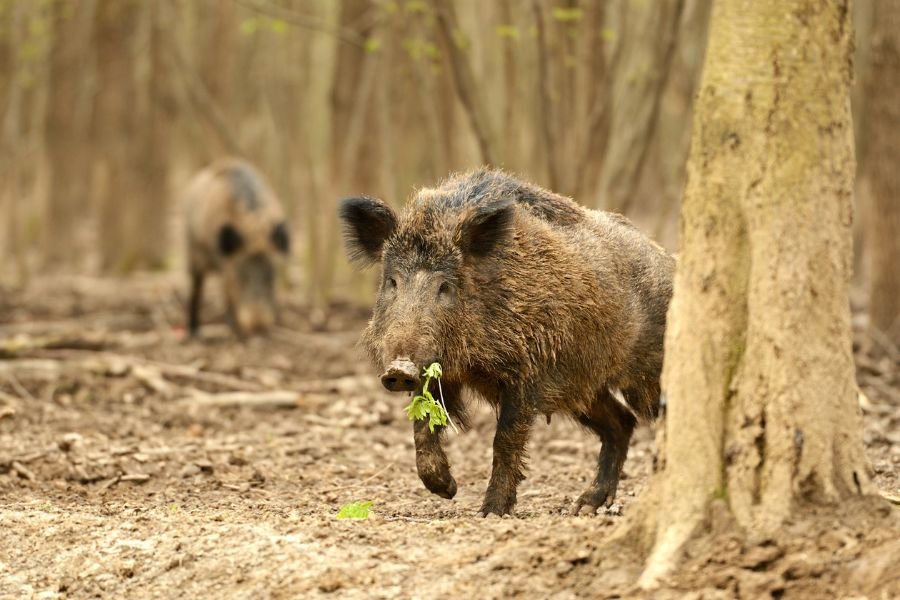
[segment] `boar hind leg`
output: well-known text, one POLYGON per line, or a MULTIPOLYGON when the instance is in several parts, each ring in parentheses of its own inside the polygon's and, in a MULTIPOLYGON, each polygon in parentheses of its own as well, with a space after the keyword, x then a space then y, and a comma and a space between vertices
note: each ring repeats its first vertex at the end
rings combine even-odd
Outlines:
POLYGON ((441 437, 444 428, 440 426, 435 427, 435 432, 430 432, 426 419, 421 421, 414 421, 414 439, 416 451, 416 466, 419 477, 429 491, 444 498, 452 499, 457 491, 457 484, 450 472, 449 462, 441 445, 441 437))
POLYGON ((492 473, 481 511, 484 516, 491 514, 503 515, 511 513, 516 503, 516 493, 519 482, 525 478, 524 473, 526 454, 526 446, 534 419, 534 411, 531 402, 518 397, 502 397, 499 410, 497 428, 493 444, 493 458, 492 473))
POLYGON ((205 274, 201 272, 191 272, 191 286, 190 297, 188 307, 188 332, 192 337, 198 335, 200 324, 200 309, 201 307, 205 274))
POLYGON ((636 423, 634 415, 617 400, 613 396, 608 390, 604 390, 598 397, 588 414, 579 416, 580 423, 593 431, 600 437, 602 445, 598 461, 597 475, 589 488, 577 500, 574 509, 575 514, 579 513, 582 507, 587 506, 594 512, 601 506, 610 506, 614 500, 621 472, 627 453, 630 439, 636 423))

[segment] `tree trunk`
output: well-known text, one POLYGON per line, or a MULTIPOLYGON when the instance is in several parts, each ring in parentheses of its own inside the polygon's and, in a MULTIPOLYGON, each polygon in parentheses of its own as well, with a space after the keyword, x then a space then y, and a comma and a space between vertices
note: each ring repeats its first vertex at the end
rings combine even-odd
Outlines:
POLYGON ((847 3, 824 0, 720 0, 714 7, 708 53, 695 113, 693 139, 682 217, 682 244, 666 338, 663 385, 668 401, 663 452, 664 465, 633 517, 653 546, 641 583, 649 587, 673 567, 685 542, 702 531, 714 499, 721 499, 742 528, 768 534, 809 503, 827 503, 874 490, 863 448, 850 334, 849 287, 854 156, 849 105, 851 25, 847 3))
POLYGON ((79 16, 87 6, 80 0, 71 2, 56 2, 51 5, 54 26, 49 65, 49 80, 50 90, 44 136, 49 166, 48 200, 44 216, 43 245, 45 262, 61 265, 71 264, 75 242, 73 233, 79 229, 74 222, 85 213, 89 198, 86 152, 84 147, 86 127, 80 115, 75 111, 87 66, 86 48, 83 42, 85 24, 79 16))
POLYGON ((138 6, 133 0, 101 0, 98 5, 95 32, 95 41, 98 59, 98 75, 94 114, 97 149, 104 175, 102 189, 98 192, 99 208, 100 266, 103 271, 122 271, 132 269, 138 261, 129 215, 138 199, 139 187, 135 182, 134 166, 137 161, 139 125, 136 110, 138 95, 134 71, 134 58, 131 43, 137 26, 138 6))
POLYGON ((437 31, 442 51, 446 57, 447 66, 452 74, 457 95, 465 110, 478 143, 481 163, 497 165, 496 148, 488 113, 479 93, 480 89, 478 85, 466 52, 467 42, 459 27, 453 4, 447 0, 434 0, 437 31))
POLYGON ((612 79, 611 126, 601 181, 599 198, 607 209, 623 213, 629 210, 648 151, 660 109, 660 101, 665 87, 676 43, 681 14, 686 0, 665 0, 651 3, 629 2, 622 14, 617 35, 621 48, 616 73, 612 79))
MULTIPOLYGON (((339 228, 335 203, 343 196, 362 193, 377 188, 378 169, 375 160, 378 150, 376 90, 376 82, 378 53, 363 47, 338 40, 330 97, 330 124, 328 172, 329 206, 321 207, 318 218, 320 232, 316 233, 317 240, 314 279, 317 283, 317 296, 313 299, 321 306, 329 299, 334 282, 340 248, 339 228)), ((372 0, 342 0, 339 10, 338 23, 343 30, 352 31, 360 40, 368 40, 373 33, 373 27, 368 16, 373 9, 372 0)))
POLYGON ((141 125, 143 144, 140 160, 136 167, 140 183, 140 194, 134 198, 136 205, 130 216, 135 234, 133 241, 135 252, 143 266, 158 269, 165 265, 167 247, 167 221, 170 193, 168 184, 171 131, 171 124, 175 117, 175 100, 171 93, 170 83, 172 71, 167 50, 172 41, 168 33, 174 18, 171 8, 167 3, 159 2, 148 5, 144 8, 150 27, 150 40, 149 75, 145 92, 148 98, 146 114, 141 125))
POLYGON ((894 349, 900 348, 900 278, 897 265, 900 261, 900 171, 896 162, 900 156, 900 4, 895 0, 876 0, 873 6, 874 11, 870 38, 869 63, 863 86, 865 116, 863 120, 860 145, 866 159, 861 161, 862 175, 868 183, 864 206, 866 210, 866 229, 863 242, 867 247, 866 254, 868 259, 870 328, 875 348, 891 344, 894 349))

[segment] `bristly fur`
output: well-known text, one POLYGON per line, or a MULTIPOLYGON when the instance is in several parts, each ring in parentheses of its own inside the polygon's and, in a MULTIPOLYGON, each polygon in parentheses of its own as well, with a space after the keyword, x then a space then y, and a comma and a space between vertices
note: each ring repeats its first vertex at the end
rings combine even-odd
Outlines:
MULTIPOLYGON (((534 414, 567 413, 598 434, 604 442, 598 479, 583 503, 595 506, 613 496, 635 418, 651 419, 657 414, 665 314, 670 297, 674 259, 619 215, 585 209, 572 200, 517 179, 501 171, 482 169, 449 177, 437 187, 418 190, 400 217, 379 201, 342 208, 351 257, 362 253, 368 261, 382 260, 383 281, 371 321, 361 341, 380 369, 399 356, 407 356, 420 366, 438 358, 444 369, 444 383, 450 389, 448 407, 465 421, 465 412, 458 391, 470 388, 499 409, 495 467, 483 511, 503 513, 511 511, 517 482, 524 476, 524 445, 534 414), (614 399, 609 389, 621 390, 630 412, 614 399)), ((417 430, 417 462, 424 484, 437 493, 447 495, 452 479, 441 447, 417 430)))

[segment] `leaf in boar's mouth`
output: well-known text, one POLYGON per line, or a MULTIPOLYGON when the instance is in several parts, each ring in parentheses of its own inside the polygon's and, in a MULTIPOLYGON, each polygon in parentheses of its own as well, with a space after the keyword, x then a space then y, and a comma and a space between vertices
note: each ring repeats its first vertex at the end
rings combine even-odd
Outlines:
POLYGON ((435 425, 446 426, 449 421, 449 416, 442 402, 438 402, 429 391, 429 385, 432 378, 437 379, 439 386, 442 373, 441 365, 436 362, 425 368, 423 374, 425 380, 422 394, 414 396, 405 410, 410 420, 424 420, 427 416, 429 429, 433 434, 435 425))

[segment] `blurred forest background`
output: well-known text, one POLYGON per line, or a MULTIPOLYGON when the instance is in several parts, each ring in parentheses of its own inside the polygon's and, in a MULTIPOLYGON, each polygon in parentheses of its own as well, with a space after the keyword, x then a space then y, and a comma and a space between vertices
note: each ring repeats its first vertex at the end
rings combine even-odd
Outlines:
MULTIPOLYGON (((24 285, 33 274, 62 272, 123 274, 139 269, 171 269, 179 266, 178 196, 189 176, 222 155, 243 155, 267 175, 287 208, 294 228, 296 277, 311 301, 326 302, 336 294, 361 291, 342 255, 335 208, 340 196, 367 193, 401 205, 415 186, 432 184, 452 171, 489 163, 574 197, 585 205, 623 212, 672 249, 677 248, 677 216, 689 142, 692 98, 701 71, 711 0, 0 0, 0 276, 6 285, 24 285)), ((867 118, 866 76, 875 40, 871 2, 856 2, 857 80, 854 101, 857 127, 899 133, 896 110, 883 106, 867 118)), ((895 219, 871 219, 873 203, 859 202, 860 250, 898 233, 895 219)), ((860 149, 861 199, 890 168, 867 170, 865 161, 877 162, 883 152, 860 149)), ((870 86, 888 85, 882 77, 870 86)))

